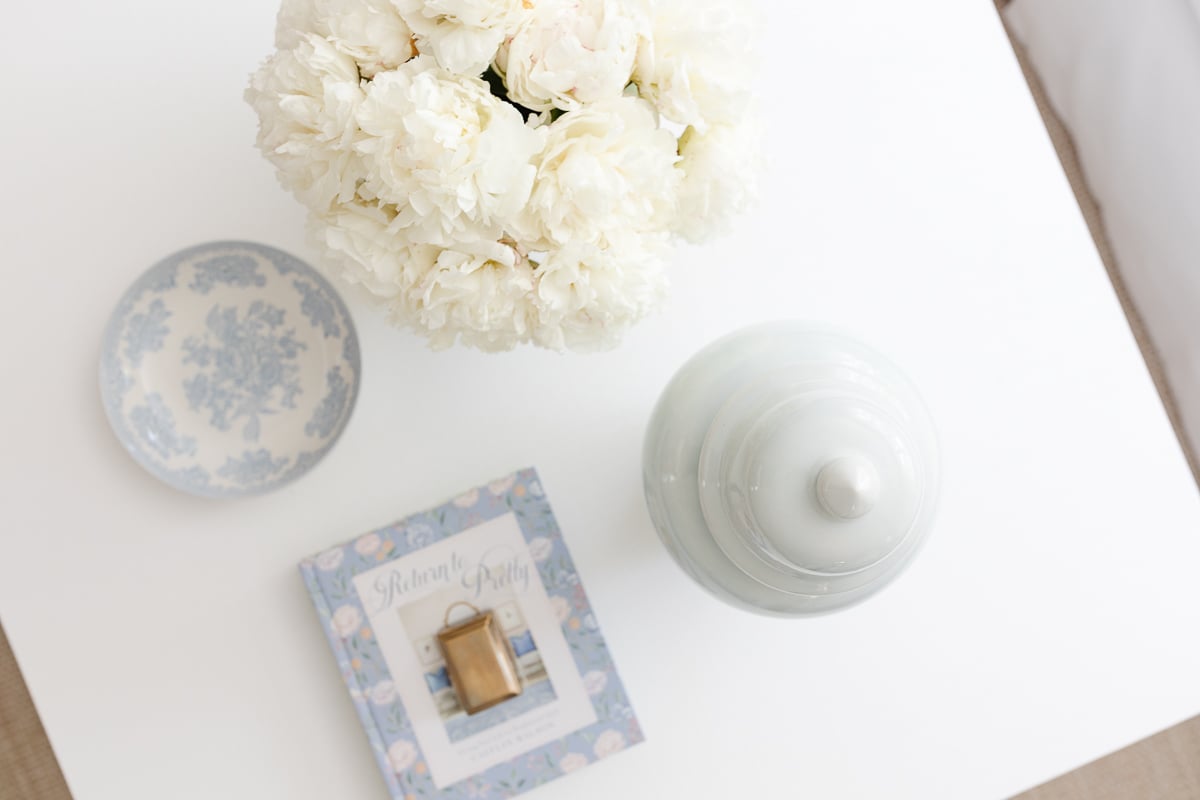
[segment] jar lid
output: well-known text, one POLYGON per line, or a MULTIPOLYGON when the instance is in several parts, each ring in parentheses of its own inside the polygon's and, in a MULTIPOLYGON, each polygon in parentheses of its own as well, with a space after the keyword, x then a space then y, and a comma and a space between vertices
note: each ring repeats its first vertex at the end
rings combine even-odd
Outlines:
POLYGON ((895 365, 871 348, 829 329, 798 323, 772 323, 736 332, 702 350, 676 374, 661 398, 649 425, 644 456, 644 474, 648 504, 658 532, 676 559, 698 581, 721 598, 752 610, 784 615, 820 614, 859 601, 890 582, 910 561, 930 530, 939 490, 938 452, 933 424, 915 389, 895 365))

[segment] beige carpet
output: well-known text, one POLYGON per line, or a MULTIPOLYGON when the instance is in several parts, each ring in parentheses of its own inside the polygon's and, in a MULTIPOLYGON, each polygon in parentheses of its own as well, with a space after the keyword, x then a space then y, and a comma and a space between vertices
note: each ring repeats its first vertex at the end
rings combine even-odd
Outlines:
POLYGON ((1200 797, 1200 716, 1189 721, 1137 743, 1018 796, 1013 800, 1193 800, 1200 797))
POLYGON ((25 685, 2 627, 0 627, 0 800, 70 800, 70 794, 25 685))

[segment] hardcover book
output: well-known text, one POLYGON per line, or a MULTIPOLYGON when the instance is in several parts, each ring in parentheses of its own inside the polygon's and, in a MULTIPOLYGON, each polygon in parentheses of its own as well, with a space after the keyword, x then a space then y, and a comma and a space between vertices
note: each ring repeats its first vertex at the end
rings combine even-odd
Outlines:
POLYGON ((415 515, 304 560, 300 568, 392 798, 503 798, 519 794, 642 741, 642 732, 609 655, 597 621, 535 471, 527 469, 468 492, 432 510, 415 515), (482 709, 469 714, 463 703, 463 675, 482 676, 485 686, 489 670, 501 670, 509 691, 482 709), (489 651, 446 647, 448 633, 487 625, 489 651))

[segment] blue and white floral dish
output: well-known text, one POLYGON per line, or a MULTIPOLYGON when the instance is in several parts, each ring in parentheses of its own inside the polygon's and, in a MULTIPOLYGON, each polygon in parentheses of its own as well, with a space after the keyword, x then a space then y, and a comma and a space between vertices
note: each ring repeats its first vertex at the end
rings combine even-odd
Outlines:
POLYGON ((359 345, 350 314, 332 286, 308 265, 280 250, 249 242, 214 242, 190 247, 159 262, 136 280, 117 305, 104 334, 100 366, 101 395, 110 423, 125 448, 151 474, 177 489, 207 497, 232 497, 262 493, 282 486, 313 468, 336 442, 353 411, 361 376, 359 345))

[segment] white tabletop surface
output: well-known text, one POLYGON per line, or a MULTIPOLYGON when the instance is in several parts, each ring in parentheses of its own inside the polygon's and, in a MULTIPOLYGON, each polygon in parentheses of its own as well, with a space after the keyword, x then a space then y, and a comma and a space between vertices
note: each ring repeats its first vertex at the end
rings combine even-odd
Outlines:
POLYGON ((4 244, 3 532, 0 536, 0 614, 77 800, 385 798, 385 789, 295 567, 301 557, 525 464, 538 465, 649 741, 538 791, 535 798, 1001 798, 1200 711, 1200 501, 989 2, 864 0, 772 4, 761 92, 771 131, 763 205, 725 241, 678 255, 673 304, 608 355, 434 353, 355 304, 366 368, 360 401, 344 439, 313 473, 284 491, 240 503, 193 500, 158 484, 125 456, 107 428, 95 389, 99 332, 125 285, 156 259, 185 245, 218 238, 258 239, 307 257, 300 210, 252 147, 255 119, 239 97, 248 74, 271 47, 274 0, 15 3, 0 28, 5 84, 0 239, 4 244), (921 385, 941 430, 947 478, 936 533, 910 572, 868 603, 840 614, 801 622, 759 618, 725 607, 688 582, 656 539, 641 501, 640 442, 651 404, 674 369, 706 341, 748 322, 783 317, 825 319, 881 346, 921 385))

